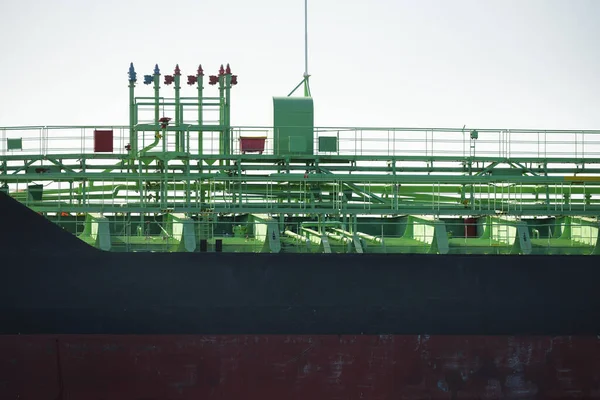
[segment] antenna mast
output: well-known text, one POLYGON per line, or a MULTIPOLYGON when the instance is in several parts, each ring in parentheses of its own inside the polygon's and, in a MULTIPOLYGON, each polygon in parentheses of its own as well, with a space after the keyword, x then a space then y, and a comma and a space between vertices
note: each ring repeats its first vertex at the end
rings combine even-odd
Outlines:
POLYGON ((307 19, 308 15, 307 8, 307 1, 309 0, 305 0, 305 67, 304 76, 306 79, 309 75, 308 74, 308 28, 307 19))
POLYGON ((304 97, 311 97, 310 89, 309 84, 309 78, 310 76, 308 72, 308 21, 307 23, 308 15, 308 8, 307 6, 308 0, 304 0, 304 11, 305 16, 304 21, 305 35, 305 44, 304 48, 305 56, 305 68, 302 81, 288 94, 288 97, 292 95, 301 85, 304 85, 304 97))
POLYGON ((305 61, 304 84, 304 97, 311 97, 309 83, 308 62, 308 21, 307 23, 308 15, 308 9, 307 4, 308 0, 305 0, 305 61))

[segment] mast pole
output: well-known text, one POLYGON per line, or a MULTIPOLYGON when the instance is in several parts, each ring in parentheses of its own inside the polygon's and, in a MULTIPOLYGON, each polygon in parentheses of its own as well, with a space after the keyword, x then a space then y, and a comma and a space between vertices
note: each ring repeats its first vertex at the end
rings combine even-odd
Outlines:
POLYGON ((305 13, 305 60, 304 83, 304 97, 311 97, 310 89, 309 84, 308 61, 308 25, 307 21, 308 15, 308 11, 307 4, 308 0, 304 0, 305 5, 304 9, 305 13))
POLYGON ((308 34, 307 29, 308 31, 307 16, 307 1, 309 0, 305 0, 305 65, 304 78, 308 77, 308 34))

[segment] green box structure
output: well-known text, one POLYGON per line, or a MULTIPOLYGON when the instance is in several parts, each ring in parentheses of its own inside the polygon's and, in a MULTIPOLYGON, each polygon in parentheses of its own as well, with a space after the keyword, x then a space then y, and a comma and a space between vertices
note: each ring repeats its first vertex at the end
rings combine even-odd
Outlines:
POLYGON ((7 139, 7 150, 21 150, 22 148, 22 138, 16 138, 12 139, 7 139))
POLYGON ((314 110, 312 97, 273 97, 274 111, 274 150, 276 155, 314 155, 314 110))
POLYGON ((319 151, 322 152, 337 152, 338 150, 338 138, 336 137, 319 137, 319 151))
POLYGON ((34 184, 32 185, 28 185, 27 189, 28 199, 30 201, 42 201, 43 190, 44 186, 40 184, 34 184))

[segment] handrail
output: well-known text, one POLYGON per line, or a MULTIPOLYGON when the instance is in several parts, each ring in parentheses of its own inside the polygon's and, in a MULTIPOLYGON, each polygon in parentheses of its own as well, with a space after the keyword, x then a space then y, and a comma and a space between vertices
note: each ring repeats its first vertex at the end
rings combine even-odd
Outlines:
MULTIPOLYGON (((542 161, 549 158, 570 158, 574 161, 600 157, 600 130, 477 129, 476 139, 468 132, 458 128, 314 127, 314 155, 375 156, 413 156, 437 158, 450 156, 473 160, 482 157, 496 157, 506 159, 527 157, 542 161), (337 145, 334 151, 318 148, 322 137, 335 138, 337 145)), ((125 148, 130 138, 129 127, 122 125, 75 126, 57 125, 47 126, 0 127, 0 157, 23 154, 36 155, 65 154, 94 154, 94 139, 93 134, 95 129, 111 129, 116 132, 114 155, 128 154, 125 148), (8 139, 21 139, 24 146, 20 149, 8 148, 8 139)), ((218 137, 221 126, 208 127, 184 121, 179 127, 169 126, 168 131, 179 130, 191 135, 189 153, 195 155, 218 155, 220 143, 218 137), (204 132, 199 135, 194 132, 199 130, 204 132)), ((231 155, 241 154, 242 150, 237 144, 245 135, 260 132, 265 138, 265 147, 262 155, 275 155, 275 128, 266 126, 233 126, 231 130, 230 146, 232 150, 231 155)), ((141 148, 145 142, 152 143, 155 139, 156 126, 152 125, 148 131, 138 131, 141 148)), ((174 151, 174 143, 168 143, 164 151, 174 151)))

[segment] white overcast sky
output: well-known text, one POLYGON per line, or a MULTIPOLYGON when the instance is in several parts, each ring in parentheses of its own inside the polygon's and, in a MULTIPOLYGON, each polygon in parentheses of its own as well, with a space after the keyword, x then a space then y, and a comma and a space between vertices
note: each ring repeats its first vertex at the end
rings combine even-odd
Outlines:
MULTIPOLYGON (((600 0, 309 0, 309 66, 317 126, 477 127, 482 128, 600 129, 600 0)), ((0 126, 72 124, 128 124, 127 69, 132 61, 138 73, 138 95, 149 94, 151 89, 140 82, 158 62, 163 74, 170 73, 178 62, 184 75, 193 74, 200 62, 208 75, 216 72, 220 64, 229 62, 240 83, 233 91, 232 118, 233 125, 272 125, 272 96, 286 95, 302 78, 304 63, 304 0, 192 0, 167 1, 145 0, 0 0, 0 50, 0 126)), ((183 95, 195 95, 194 90, 184 84, 183 95)), ((173 96, 171 86, 162 94, 173 96)), ((208 95, 217 89, 206 85, 208 95)))

